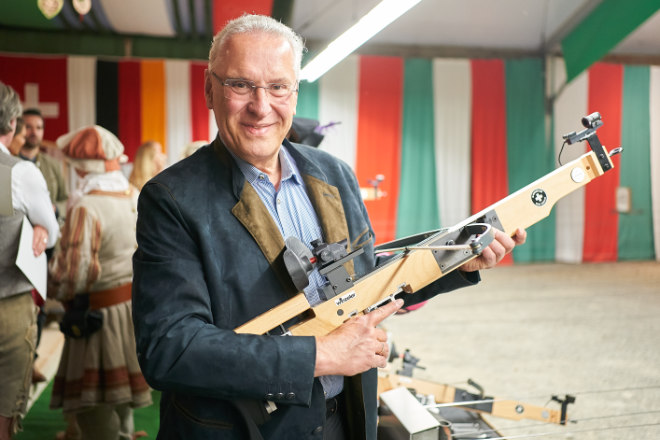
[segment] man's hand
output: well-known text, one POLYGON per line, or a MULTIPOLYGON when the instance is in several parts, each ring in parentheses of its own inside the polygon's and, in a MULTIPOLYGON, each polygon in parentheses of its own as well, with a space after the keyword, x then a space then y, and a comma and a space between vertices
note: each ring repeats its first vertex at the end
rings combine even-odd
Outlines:
POLYGON ((478 257, 471 260, 459 267, 460 270, 467 272, 491 268, 497 264, 503 259, 505 255, 511 252, 515 246, 523 244, 526 240, 526 230, 518 228, 512 238, 501 231, 495 229, 494 239, 488 247, 484 249, 478 257))
POLYGON ((386 331, 375 327, 386 318, 393 314, 403 306, 403 300, 399 299, 379 308, 365 315, 361 315, 350 319, 326 336, 316 337, 316 358, 315 377, 326 375, 339 375, 352 376, 376 367, 385 367, 389 356, 386 331))
POLYGON ((35 258, 41 254, 41 253, 45 251, 48 240, 48 231, 43 227, 39 225, 35 225, 33 229, 34 230, 32 246, 35 258))

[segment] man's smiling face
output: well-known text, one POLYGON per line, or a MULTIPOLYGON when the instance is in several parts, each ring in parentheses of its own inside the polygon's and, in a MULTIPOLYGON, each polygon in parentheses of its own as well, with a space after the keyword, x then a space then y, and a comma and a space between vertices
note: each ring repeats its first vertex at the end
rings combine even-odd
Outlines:
POLYGON ((222 85, 222 81, 230 78, 251 81, 259 87, 274 83, 286 83, 297 89, 294 67, 294 55, 291 45, 282 37, 260 32, 232 35, 218 51, 211 67, 211 71, 206 73, 205 91, 207 104, 214 112, 221 139, 228 148, 239 157, 260 169, 271 166, 277 161, 280 145, 290 129, 295 111, 297 100, 296 92, 285 98, 275 98, 262 88, 256 88, 253 92, 241 96, 234 94, 230 88, 222 85))

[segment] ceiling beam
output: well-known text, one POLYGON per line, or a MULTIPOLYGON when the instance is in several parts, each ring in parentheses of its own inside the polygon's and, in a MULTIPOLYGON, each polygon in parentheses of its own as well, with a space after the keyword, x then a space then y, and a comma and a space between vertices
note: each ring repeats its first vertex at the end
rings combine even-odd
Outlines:
POLYGON ((579 25, 603 0, 588 0, 562 23, 557 29, 542 45, 540 51, 549 55, 556 55, 561 53, 561 41, 579 25))

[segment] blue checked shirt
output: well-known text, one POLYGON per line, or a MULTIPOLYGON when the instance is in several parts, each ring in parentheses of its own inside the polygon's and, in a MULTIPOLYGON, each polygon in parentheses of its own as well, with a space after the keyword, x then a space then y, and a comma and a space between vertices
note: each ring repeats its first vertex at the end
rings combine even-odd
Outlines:
MULTIPOLYGON (((283 145, 280 150, 279 158, 281 167, 281 180, 278 192, 265 173, 231 153, 246 179, 255 189, 280 231, 284 239, 291 236, 297 237, 311 249, 310 243, 314 240, 322 238, 322 232, 318 219, 307 194, 304 183, 295 162, 283 145)), ((318 289, 327 281, 316 269, 309 275, 310 283, 304 290, 305 295, 310 305, 315 306, 321 302, 318 289)), ((343 390, 343 377, 335 375, 319 377, 327 398, 334 397, 343 390)))

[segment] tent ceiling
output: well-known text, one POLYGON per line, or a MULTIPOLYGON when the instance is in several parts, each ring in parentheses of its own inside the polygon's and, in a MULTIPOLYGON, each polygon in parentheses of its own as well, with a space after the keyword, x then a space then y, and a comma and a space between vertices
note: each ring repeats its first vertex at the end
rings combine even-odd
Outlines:
MULTIPOLYGON (((417 56, 499 56, 536 55, 561 52, 560 41, 600 4, 601 0, 423 0, 419 4, 378 34, 358 51, 364 53, 417 56)), ((212 25, 210 13, 219 0, 92 0, 92 13, 80 18, 67 0, 61 13, 50 22, 35 14, 37 0, 2 0, 0 7, 0 51, 39 52, 40 44, 44 46, 43 52, 54 52, 52 39, 64 34, 68 37, 95 36, 104 40, 90 40, 88 46, 74 53, 86 53, 99 46, 100 54, 125 55, 128 50, 125 37, 148 39, 151 48, 161 42, 170 42, 169 51, 157 50, 150 56, 175 56, 185 53, 186 48, 200 46, 187 57, 202 58, 208 49, 212 25), (110 38, 116 40, 110 49, 110 38)), ((377 4, 380 0, 273 0, 273 13, 289 24, 303 36, 312 50, 319 50, 353 24, 365 13, 377 4)), ((611 51, 609 55, 643 58, 643 62, 660 64, 660 12, 654 14, 611 51)), ((61 54, 66 52, 66 39, 58 41, 61 54)), ((149 57, 149 53, 137 53, 134 46, 133 55, 149 57)))
MULTIPOLYGON (((600 4, 601 0, 423 0, 419 4, 378 34, 362 49, 361 53, 395 51, 399 54, 406 50, 422 54, 484 56, 560 53, 560 41, 600 4)), ((321 48, 356 21, 363 14, 377 4, 380 0, 318 0, 314 1, 296 1, 290 24, 308 40, 308 46, 321 48)), ((619 55, 660 57, 660 13, 656 13, 631 34, 610 53, 619 55)))

